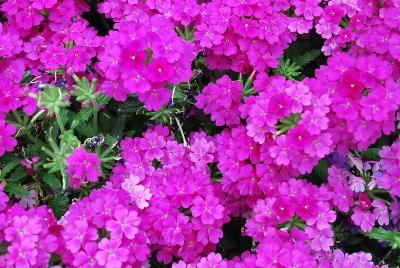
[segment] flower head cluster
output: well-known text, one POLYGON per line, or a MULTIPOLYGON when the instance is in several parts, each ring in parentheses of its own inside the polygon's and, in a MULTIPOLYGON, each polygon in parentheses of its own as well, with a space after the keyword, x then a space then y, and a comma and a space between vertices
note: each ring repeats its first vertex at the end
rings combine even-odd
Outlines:
POLYGON ((381 171, 375 173, 375 178, 378 184, 381 188, 386 189, 394 196, 400 197, 400 142, 396 141, 393 145, 389 146, 384 146, 380 152, 381 159, 380 164, 379 162, 381 171))
POLYGON ((176 142, 167 128, 158 126, 143 133, 143 138, 126 138, 121 144, 124 164, 118 164, 111 179, 115 188, 120 188, 131 195, 130 202, 134 203, 142 212, 142 223, 152 249, 158 249, 157 259, 168 264, 175 256, 189 262, 197 260, 203 254, 212 250, 222 237, 222 226, 228 219, 228 211, 223 204, 223 198, 219 189, 212 182, 207 164, 213 162, 214 158, 215 147, 210 138, 203 133, 196 133, 191 137, 188 148, 176 142))
POLYGON ((17 140, 13 137, 17 130, 12 124, 7 124, 4 120, 0 119, 0 156, 4 155, 7 151, 8 152, 12 151, 17 144, 17 140))
POLYGON ((371 231, 376 221, 381 225, 385 225, 389 224, 389 210, 383 199, 377 198, 375 200, 371 201, 370 197, 366 194, 367 188, 371 190, 376 186, 370 182, 366 187, 364 178, 355 176, 348 171, 333 166, 328 169, 329 174, 328 179, 328 185, 332 192, 337 194, 333 195, 332 200, 333 205, 343 212, 353 211, 352 220, 356 225, 360 226, 363 231, 367 232, 371 231))
POLYGON ((239 81, 231 81, 229 77, 225 75, 214 83, 207 85, 203 90, 201 94, 196 96, 196 106, 201 109, 206 113, 211 115, 211 119, 215 122, 217 126, 221 126, 225 125, 229 126, 237 124, 240 122, 239 113, 239 107, 242 95, 243 86, 241 85, 239 81))
POLYGON ((270 240, 266 240, 260 244, 255 254, 246 251, 239 256, 230 260, 224 259, 219 253, 211 253, 207 256, 202 258, 197 262, 193 263, 187 263, 181 261, 172 265, 173 268, 190 268, 194 267, 205 268, 215 267, 219 268, 236 267, 255 267, 259 268, 266 267, 322 267, 330 268, 343 267, 349 268, 354 267, 379 268, 381 266, 375 265, 372 261, 372 255, 364 252, 359 252, 351 254, 345 253, 339 249, 332 251, 317 253, 312 257, 304 236, 300 230, 296 230, 291 234, 274 229, 268 230, 270 240))
POLYGON ((100 168, 101 162, 98 156, 94 153, 87 152, 84 148, 78 146, 66 160, 68 166, 66 171, 69 176, 69 183, 70 187, 78 189, 82 183, 87 180, 91 182, 96 182, 101 175, 102 174, 100 168))
POLYGON ((161 1, 157 0, 143 1, 107 0, 99 5, 99 11, 105 14, 105 16, 112 19, 117 22, 128 22, 132 21, 137 22, 141 22, 148 19, 150 15, 161 14, 172 22, 181 24, 182 25, 189 25, 197 20, 201 10, 200 5, 194 0, 173 0, 161 1))
POLYGON ((337 53, 328 60, 328 65, 320 68, 316 73, 316 80, 310 81, 314 86, 311 87, 316 96, 329 94, 331 102, 330 113, 328 114, 329 122, 329 130, 338 149, 341 153, 346 153, 349 148, 356 147, 361 150, 365 150, 370 145, 374 143, 383 133, 388 134, 394 131, 396 118, 395 114, 399 106, 400 86, 396 83, 392 75, 392 68, 390 62, 380 57, 373 55, 353 55, 342 53, 337 53))
MULTIPOLYGON (((72 76, 84 74, 100 84, 97 95, 104 94, 118 101, 126 101, 129 95, 136 94, 147 110, 159 110, 172 99, 176 88, 193 81, 192 63, 200 53, 207 68, 220 70, 225 76, 211 70, 210 83, 202 89, 200 82, 195 105, 224 130, 211 137, 202 130, 190 134, 179 144, 168 128, 157 125, 135 138, 128 137, 115 144, 121 159, 113 169, 108 182, 79 200, 75 200, 58 223, 48 207, 35 207, 42 199, 41 182, 37 183, 40 191, 24 188, 25 198, 15 193, 9 199, 0 183, 0 267, 47 267, 53 254, 59 255, 66 267, 150 267, 150 257, 175 268, 242 267, 375 267, 370 254, 362 252, 347 254, 338 249, 334 250, 334 222, 345 218, 352 229, 355 225, 368 233, 376 226, 388 226, 399 223, 400 171, 400 140, 380 150, 381 161, 364 161, 359 155, 383 135, 393 133, 400 116, 396 114, 400 107, 400 1, 354 0, 106 0, 98 3, 80 0, 1 0, 0 47, 0 156, 20 147, 25 159, 20 162, 28 179, 42 172, 34 166, 41 158, 25 156, 24 142, 18 147, 15 136, 23 136, 43 116, 41 111, 29 121, 38 108, 37 97, 45 83, 62 87, 68 96, 75 95, 72 76), (324 39, 322 51, 328 57, 326 64, 316 68, 315 77, 296 81, 272 73, 283 72, 280 59, 292 58, 285 51, 297 38, 306 39, 312 31, 324 39), (245 222, 241 231, 252 239, 255 248, 229 260, 216 252, 230 217, 241 217, 245 222), (103 36, 90 26, 82 14, 92 9, 86 2, 91 2, 113 25, 103 36), (320 180, 318 186, 307 180, 322 159, 331 161, 326 181, 320 180), (244 85, 234 78, 250 73, 249 82, 244 85), (16 199, 21 199, 20 204, 10 205, 16 199), (14 118, 21 124, 8 123, 14 118), (16 135, 19 124, 22 130, 16 135)), ((96 183, 102 175, 101 161, 97 154, 78 146, 65 161, 70 188, 77 189, 87 181, 96 183)), ((6 178, 13 161, 1 175, 9 192, 15 182, 6 178)), ((176 117, 181 135, 186 133, 176 117)))
POLYGON ((137 94, 139 98, 146 106, 147 110, 158 110, 171 99, 172 92, 168 87, 190 80, 192 74, 191 67, 191 63, 195 56, 193 44, 185 41, 177 35, 171 22, 160 15, 154 15, 147 20, 140 23, 131 22, 121 23, 116 26, 117 31, 112 31, 104 40, 104 49, 98 55, 99 61, 96 66, 99 72, 104 75, 105 80, 101 87, 107 95, 111 96, 117 100, 124 101, 129 94, 137 94))
POLYGON ((131 205, 129 195, 124 191, 110 187, 103 187, 102 189, 92 191, 90 195, 75 203, 70 206, 69 210, 59 223, 62 227, 61 235, 65 243, 65 251, 62 256, 63 262, 73 267, 100 267, 115 268, 124 267, 128 264, 135 265, 140 264, 148 258, 150 252, 147 243, 147 239, 141 226, 142 220, 136 209, 136 205, 131 205))
POLYGON ((2 253, 0 257, 0 267, 19 267, 23 268, 34 267, 42 267, 47 266, 52 254, 60 249, 62 244, 59 238, 59 229, 51 210, 45 207, 32 208, 25 210, 17 204, 9 207, 7 205, 8 198, 3 192, 3 186, 0 186, 0 248, 2 253))
POLYGON ((292 175, 303 174, 311 171, 314 165, 322 158, 330 153, 333 149, 332 135, 327 132, 329 119, 326 115, 329 111, 330 99, 328 95, 314 96, 306 83, 288 81, 281 77, 274 77, 270 78, 260 73, 254 83, 259 95, 249 97, 239 106, 240 116, 247 121, 247 126, 237 125, 217 136, 218 149, 219 167, 228 177, 232 175, 234 180, 241 178, 254 178, 256 170, 259 170, 257 177, 263 176, 264 170, 271 169, 278 171, 283 169, 287 173, 292 175))
POLYGON ((278 58, 283 54, 283 50, 287 48, 289 43, 295 39, 295 35, 287 28, 292 19, 283 12, 290 8, 289 1, 238 1, 224 0, 222 1, 212 1, 206 4, 201 12, 201 16, 200 21, 196 27, 195 39, 199 46, 205 51, 207 64, 213 69, 230 69, 240 73, 247 73, 253 69, 262 72, 271 67, 277 67, 279 63, 278 58))

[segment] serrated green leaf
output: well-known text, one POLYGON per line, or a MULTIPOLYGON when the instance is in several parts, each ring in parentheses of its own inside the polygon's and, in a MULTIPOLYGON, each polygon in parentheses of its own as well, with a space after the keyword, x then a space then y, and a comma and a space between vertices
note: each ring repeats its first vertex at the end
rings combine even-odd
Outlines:
POLYGON ((8 174, 16 167, 20 164, 20 159, 16 158, 6 164, 0 171, 0 176, 1 178, 5 178, 7 174, 8 174))
POLYGON ((0 162, 5 163, 7 163, 16 159, 20 159, 17 156, 11 153, 7 153, 5 154, 0 158, 0 162))
MULTIPOLYGON (((68 130, 63 134, 61 136, 61 144, 64 144, 69 147, 73 147, 74 148, 79 146, 80 144, 80 142, 76 136, 74 135, 72 130, 68 130)), ((72 151, 72 148, 71 149, 72 151)))
POLYGON ((38 100, 40 106, 42 107, 46 107, 50 114, 51 113, 58 113, 60 112, 62 108, 70 106, 69 105, 69 104, 66 100, 67 93, 66 91, 54 86, 49 84, 45 84, 42 92, 40 92, 38 100))
POLYGON ((110 98, 105 95, 101 95, 98 99, 99 105, 105 105, 109 103, 111 99, 112 98, 110 98))
POLYGON ((362 153, 363 157, 365 157, 372 160, 379 161, 380 159, 379 152, 379 148, 371 148, 366 151, 362 153))
POLYGON ((19 184, 15 182, 10 182, 12 181, 8 182, 7 183, 5 187, 5 191, 10 194, 17 195, 25 197, 29 197, 29 193, 28 190, 19 184))
POLYGON ((53 212, 57 219, 61 218, 64 215, 68 208, 69 202, 69 198, 66 196, 60 193, 49 200, 48 205, 53 211, 53 212))
POLYGON ((59 115, 59 116, 61 120, 62 125, 65 127, 65 126, 69 120, 69 111, 67 110, 60 110, 59 115))
POLYGON ((87 123, 80 123, 75 129, 79 134, 87 138, 88 138, 92 137, 96 135, 96 133, 94 133, 93 128, 87 123))
POLYGON ((175 89, 173 98, 177 100, 185 99, 184 98, 185 96, 181 89, 180 90, 177 86, 175 89))
POLYGON ((22 179, 26 177, 28 174, 26 170, 26 169, 21 166, 20 166, 14 170, 8 177, 8 179, 9 181, 18 182, 22 179))
POLYGON ((25 151, 27 155, 37 155, 41 153, 41 145, 37 144, 28 144, 26 147, 25 151))
POLYGON ((49 165, 45 168, 49 168, 48 173, 51 174, 55 173, 59 171, 60 171, 60 165, 59 167, 58 163, 49 163, 49 165))
POLYGON ((95 112, 94 107, 91 106, 84 109, 83 109, 73 117, 73 120, 71 124, 70 129, 74 129, 80 124, 84 122, 87 122, 89 119, 93 114, 95 112))
POLYGON ((55 189, 61 189, 62 187, 60 180, 55 176, 52 174, 45 174, 42 178, 43 182, 44 182, 52 188, 55 189))
POLYGON ((298 66, 301 67, 302 67, 313 61, 321 54, 321 50, 317 49, 312 49, 299 56, 293 58, 294 63, 298 66))
POLYGON ((323 159, 319 161, 319 164, 315 167, 314 168, 315 173, 317 176, 317 178, 318 182, 322 182, 326 181, 326 180, 328 176, 328 172, 329 164, 326 160, 323 159))
POLYGON ((377 228, 372 231, 368 233, 364 233, 367 237, 378 240, 378 241, 390 243, 388 244, 394 249, 400 248, 400 232, 394 231, 389 231, 382 228, 377 228))
POLYGON ((126 115, 121 115, 123 116, 118 117, 113 123, 111 135, 118 137, 118 136, 122 136, 122 134, 125 128, 126 122, 126 115))
POLYGON ((27 70, 24 74, 20 82, 20 84, 25 84, 29 83, 30 79, 31 81, 32 79, 31 71, 29 70, 27 70))

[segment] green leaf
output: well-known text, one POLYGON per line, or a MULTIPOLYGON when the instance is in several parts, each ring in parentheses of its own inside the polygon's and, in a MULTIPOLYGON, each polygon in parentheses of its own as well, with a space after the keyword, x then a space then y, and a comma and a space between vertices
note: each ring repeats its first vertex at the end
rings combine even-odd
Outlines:
POLYGON ((52 113, 59 113, 61 109, 62 108, 67 107, 70 105, 69 104, 66 100, 67 93, 66 91, 52 85, 46 84, 45 84, 42 92, 40 92, 38 99, 39 106, 46 107, 49 112, 52 113))
POLYGON ((17 182, 26 177, 28 174, 26 170, 26 169, 21 166, 20 166, 14 170, 9 176, 8 180, 10 181, 17 182))
POLYGON ((176 100, 181 100, 185 98, 185 94, 182 91, 182 90, 177 87, 175 89, 173 98, 176 100))
POLYGON ((381 228, 377 228, 372 231, 368 233, 363 233, 368 237, 382 242, 386 242, 393 248, 391 249, 396 249, 400 248, 400 232, 394 231, 389 231, 384 229, 380 227, 381 228))
POLYGON ((32 79, 31 71, 29 70, 27 70, 24 74, 20 82, 20 84, 28 84, 32 79))
POLYGON ((300 115, 295 113, 279 120, 279 122, 276 127, 278 131, 282 134, 286 133, 288 130, 296 126, 300 119, 300 115))
POLYGON ((84 136, 84 137, 88 138, 92 137, 96 135, 96 133, 94 133, 93 129, 88 123, 82 122, 84 123, 79 124, 75 129, 79 134, 84 136))
POLYGON ((314 171, 317 178, 315 178, 318 183, 320 183, 325 182, 328 176, 328 172, 329 164, 325 159, 321 159, 323 160, 320 160, 318 165, 316 167, 315 166, 313 171, 314 171))
POLYGON ((58 115, 60 119, 62 125, 64 128, 67 123, 70 117, 70 114, 68 110, 63 110, 65 109, 61 110, 60 111, 58 115))
POLYGON ((126 125, 127 119, 126 115, 122 115, 118 117, 112 122, 112 128, 111 135, 116 137, 121 136, 124 130, 126 125))
POLYGON ((2 178, 4 179, 7 174, 8 174, 16 167, 20 164, 20 159, 16 158, 7 163, 0 171, 0 178, 2 178))
POLYGON ((29 193, 28 190, 19 184, 15 182, 10 182, 12 181, 8 182, 7 183, 5 187, 5 191, 10 194, 17 195, 25 197, 29 197, 29 193))
POLYGON ((279 74, 285 76, 287 79, 292 80, 297 80, 297 78, 301 75, 301 71, 302 67, 297 65, 296 63, 291 61, 291 59, 282 59, 281 57, 280 62, 280 66, 277 68, 273 69, 274 74, 279 75, 279 74))
POLYGON ((61 143, 60 148, 63 144, 64 145, 72 148, 67 148, 67 153, 71 152, 73 148, 80 146, 80 142, 78 138, 74 135, 72 130, 68 130, 68 131, 61 135, 61 143))
POLYGON ((105 96, 107 95, 100 95, 100 97, 98 97, 99 106, 100 105, 105 105, 109 103, 111 99, 112 98, 105 96))
POLYGON ((377 161, 381 160, 380 159, 379 152, 379 148, 371 148, 366 151, 362 153, 362 156, 369 159, 377 161))
POLYGON ((69 198, 66 196, 60 193, 58 194, 49 200, 48 205, 53 211, 53 212, 57 219, 61 218, 64 215, 68 208, 69 204, 69 198))
POLYGON ((60 169, 60 165, 56 162, 50 162, 45 164, 44 163, 44 167, 49 170, 47 172, 50 174, 51 174, 61 171, 60 169))
POLYGON ((42 178, 43 181, 52 188, 55 189, 61 189, 62 187, 60 180, 55 176, 51 174, 45 174, 42 178))
POLYGON ((317 49, 312 49, 299 56, 295 57, 293 60, 296 65, 300 67, 302 67, 313 61, 321 54, 321 50, 317 49))
POLYGON ((87 122, 91 116, 92 116, 95 111, 94 107, 90 106, 82 110, 74 116, 70 129, 74 129, 80 124, 83 122, 87 122))

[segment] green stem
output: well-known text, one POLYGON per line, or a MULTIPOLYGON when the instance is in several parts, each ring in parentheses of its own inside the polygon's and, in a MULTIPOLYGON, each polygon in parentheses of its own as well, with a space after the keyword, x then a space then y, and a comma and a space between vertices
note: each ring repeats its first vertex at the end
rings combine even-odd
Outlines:
POLYGON ((55 113, 56 119, 56 120, 60 129, 62 134, 65 134, 65 129, 62 121, 60 116, 58 112, 55 113))
POLYGON ((96 108, 96 111, 95 111, 93 120, 94 130, 97 135, 98 131, 98 113, 96 108))
POLYGON ((248 78, 244 86, 244 91, 246 91, 249 87, 251 84, 253 80, 253 78, 256 72, 256 70, 253 70, 253 71, 248 78))
POLYGON ((374 193, 374 194, 377 193, 388 193, 388 191, 383 189, 374 189, 370 191, 374 193))
POLYGON ((43 146, 41 149, 43 149, 41 150, 50 156, 50 157, 55 158, 57 157, 54 153, 47 148, 43 146))
POLYGON ((113 149, 118 143, 117 141, 116 143, 115 143, 104 151, 100 156, 102 158, 107 156, 113 149))
POLYGON ((32 135, 30 132, 26 132, 25 134, 26 136, 32 143, 37 144, 44 145, 44 143, 40 140, 36 138, 33 136, 32 135))
POLYGON ((12 111, 12 114, 15 120, 22 125, 22 119, 21 118, 16 111, 12 111))
POLYGON ((66 190, 68 187, 68 181, 67 177, 65 173, 65 170, 64 165, 60 164, 60 168, 62 177, 62 184, 63 190, 66 190))
POLYGON ((113 157, 109 157, 101 158, 101 162, 104 163, 108 162, 115 161, 117 160, 115 156, 111 156, 113 157))
POLYGON ((185 38, 185 34, 181 31, 179 27, 175 27, 175 29, 182 38, 185 38))
POLYGON ((188 146, 183 130, 180 122, 176 116, 174 116, 175 120, 177 124, 183 140, 184 146, 185 147, 187 147, 188 146))
POLYGON ((190 40, 191 39, 190 34, 190 33, 189 29, 187 25, 185 25, 184 28, 185 36, 185 40, 190 40))

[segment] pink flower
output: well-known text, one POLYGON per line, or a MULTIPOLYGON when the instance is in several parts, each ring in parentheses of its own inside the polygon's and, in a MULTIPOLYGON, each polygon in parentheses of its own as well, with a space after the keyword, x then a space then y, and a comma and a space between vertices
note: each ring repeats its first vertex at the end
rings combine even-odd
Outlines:
POLYGON ((159 83, 172 80, 174 75, 175 75, 175 72, 172 66, 168 64, 167 60, 161 59, 156 59, 149 63, 148 67, 148 71, 146 75, 146 76, 150 81, 154 82, 159 83))
POLYGON ((95 153, 91 153, 87 152, 84 148, 78 146, 66 160, 68 166, 66 171, 70 178, 70 186, 73 188, 79 188, 80 184, 87 179, 91 182, 96 182, 102 174, 100 169, 101 161, 95 153))
POLYGON ((207 257, 203 257, 199 262, 197 265, 200 268, 228 268, 226 260, 223 260, 221 255, 217 253, 210 253, 207 257))
POLYGON ((388 225, 389 223, 389 213, 388 208, 385 203, 382 199, 375 199, 372 203, 373 208, 374 206, 373 213, 377 220, 380 226, 381 225, 388 225))
POLYGON ((33 2, 32 7, 39 10, 48 9, 52 8, 57 2, 57 0, 48 0, 50 1, 44 0, 36 0, 34 1, 33 2))
POLYGON ((334 244, 333 238, 333 234, 334 234, 331 228, 331 227, 324 229, 320 230, 315 228, 310 227, 306 227, 305 230, 311 241, 311 248, 316 251, 329 251, 330 249, 334 244))
POLYGON ((166 144, 166 142, 162 136, 155 132, 144 133, 144 138, 142 139, 141 140, 139 145, 140 149, 145 150, 145 158, 148 160, 160 159, 164 154, 163 150, 162 149, 166 144))
POLYGON ((8 253, 6 257, 7 258, 7 262, 10 266, 15 267, 27 268, 32 267, 37 263, 38 251, 33 245, 28 244, 21 242, 21 244, 15 243, 12 244, 12 245, 7 248, 8 253))
POLYGON ((270 147, 269 150, 271 157, 273 157, 277 165, 281 165, 285 166, 289 165, 290 161, 289 156, 289 147, 290 149, 287 139, 286 141, 286 136, 282 135, 276 138, 276 143, 277 145, 270 147))
POLYGON ((218 45, 222 43, 223 37, 216 29, 215 27, 204 25, 206 24, 201 24, 197 27, 195 35, 195 40, 199 41, 201 46, 205 47, 210 48, 214 45, 218 45))
POLYGON ((104 237, 98 244, 99 251, 96 253, 95 257, 98 262, 98 264, 104 266, 108 268, 120 268, 124 262, 128 259, 129 250, 123 247, 120 247, 121 245, 119 240, 110 240, 104 237))
POLYGON ((5 152, 11 152, 17 144, 17 140, 11 136, 16 133, 17 129, 12 125, 10 124, 6 124, 5 120, 0 119, 0 156, 3 156, 5 152))
POLYGON ((262 267, 266 267, 277 268, 280 266, 279 261, 283 252, 282 249, 283 246, 278 239, 276 239, 266 243, 261 243, 259 247, 257 249, 257 260, 256 262, 257 266, 262 267))
POLYGON ((9 200, 8 196, 4 193, 4 188, 3 184, 0 184, 0 212, 4 210, 6 207, 7 209, 7 204, 9 200))
POLYGON ((363 178, 354 176, 355 175, 351 175, 349 180, 350 188, 351 190, 357 193, 366 191, 365 190, 365 180, 363 178))
POLYGON ((95 258, 98 248, 97 249, 97 244, 93 242, 85 243, 84 250, 80 251, 75 254, 75 258, 73 262, 73 265, 77 267, 88 268, 97 267, 97 261, 95 258))
POLYGON ((332 227, 329 225, 336 220, 336 215, 335 211, 331 210, 330 209, 328 203, 324 202, 320 202, 318 206, 318 213, 317 215, 310 218, 306 221, 308 225, 311 225, 316 224, 316 227, 320 230, 321 230, 332 227))
POLYGON ((370 232, 372 229, 375 223, 375 218, 374 214, 367 210, 363 209, 359 207, 355 207, 353 210, 354 214, 351 217, 351 218, 356 225, 360 226, 363 231, 366 232, 370 232))
POLYGON ((191 225, 189 222, 189 218, 183 214, 179 214, 176 218, 172 217, 165 222, 164 227, 164 238, 166 242, 172 245, 178 245, 182 246, 184 244, 185 240, 185 235, 188 235, 191 231, 191 225))
POLYGON ((362 83, 360 73, 356 71, 352 70, 348 70, 343 73, 338 89, 339 92, 345 96, 356 98, 360 97, 362 93, 366 86, 362 83))
POLYGON ((21 216, 15 216, 12 221, 12 225, 4 230, 4 236, 5 240, 10 242, 17 240, 22 241, 26 244, 33 245, 39 240, 39 234, 41 230, 41 227, 37 219, 33 218, 29 218, 26 214, 21 216))
POLYGON ((88 222, 84 220, 75 220, 69 227, 64 229, 63 236, 66 242, 66 247, 73 253, 77 252, 82 249, 80 248, 90 241, 95 241, 98 237, 97 230, 94 228, 88 225, 88 222))
POLYGON ((138 226, 141 220, 138 216, 136 211, 129 211, 125 208, 121 207, 122 208, 116 208, 113 214, 113 219, 108 220, 106 223, 106 229, 111 232, 111 239, 120 240, 124 234, 124 236, 129 239, 133 239, 138 232, 138 226))
POLYGON ((207 196, 204 200, 203 198, 198 196, 193 201, 193 206, 191 209, 193 217, 197 217, 201 216, 201 220, 203 224, 213 224, 215 220, 219 220, 223 218, 224 207, 223 206, 219 204, 219 199, 215 197, 211 196, 207 196))

